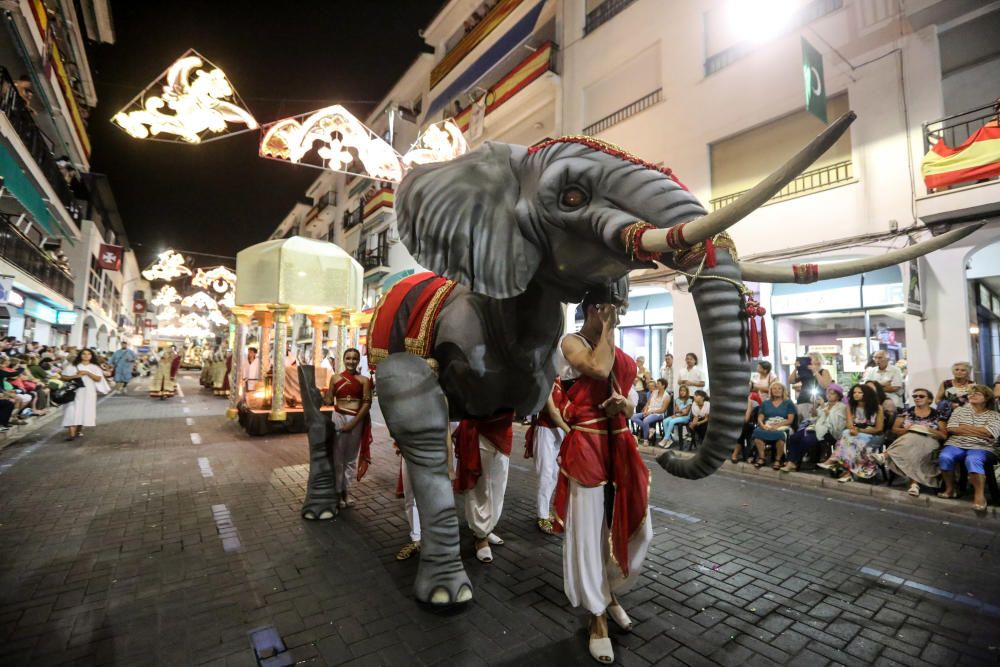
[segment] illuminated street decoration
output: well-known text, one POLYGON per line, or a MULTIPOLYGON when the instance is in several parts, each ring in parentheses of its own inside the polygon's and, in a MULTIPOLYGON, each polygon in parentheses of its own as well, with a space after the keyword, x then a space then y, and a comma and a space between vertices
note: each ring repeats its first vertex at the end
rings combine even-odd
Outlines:
POLYGON ((166 338, 204 338, 213 334, 208 328, 196 326, 169 325, 156 328, 156 333, 157 337, 166 338))
POLYGON ((248 130, 257 129, 258 123, 249 112, 222 70, 191 49, 169 67, 163 75, 148 86, 112 118, 112 122, 135 138, 195 144, 227 136, 230 123, 242 125, 248 130), (161 94, 149 94, 158 88, 162 90, 161 94), (164 135, 170 138, 159 138, 164 135))
POLYGON ((209 321, 204 317, 195 313, 189 313, 179 318, 179 326, 187 328, 197 328, 208 329, 209 327, 209 321))
POLYGON ((451 119, 432 124, 424 131, 411 148, 402 158, 402 162, 407 169, 417 165, 451 160, 469 151, 469 146, 462 132, 451 119))
POLYGON ((181 300, 181 298, 176 289, 170 285, 166 285, 161 288, 151 302, 155 306, 168 306, 171 304, 181 300))
POLYGON ((221 297, 218 302, 219 306, 231 309, 235 306, 235 298, 234 300, 235 290, 231 290, 221 297))
POLYGON ((217 309, 213 309, 208 311, 206 315, 207 319, 212 323, 219 326, 224 326, 229 324, 229 320, 217 309))
POLYGON ((324 168, 358 175, 359 169, 352 170, 351 165, 357 161, 363 166, 365 175, 375 179, 397 181, 402 178, 402 171, 397 154, 392 147, 340 105, 334 105, 319 110, 311 114, 280 120, 269 126, 260 144, 259 154, 264 157, 306 164, 303 159, 313 148, 316 141, 324 144, 316 151, 324 168))
POLYGON ((159 311, 156 316, 158 321, 163 322, 175 319, 178 315, 178 311, 172 306, 168 305, 159 311))
POLYGON ((171 250, 167 250, 158 255, 157 261, 148 269, 142 272, 143 277, 147 280, 160 280, 171 281, 183 275, 191 275, 191 271, 184 263, 184 258, 179 254, 171 250))
POLYGON ((185 297, 181 301, 181 307, 190 308, 205 310, 217 310, 218 306, 215 300, 211 295, 204 291, 200 291, 185 297))
POLYGON ((198 268, 195 275, 192 279, 192 284, 197 287, 208 288, 212 289, 217 293, 222 294, 234 289, 236 280, 236 274, 224 266, 219 266, 207 271, 198 268))

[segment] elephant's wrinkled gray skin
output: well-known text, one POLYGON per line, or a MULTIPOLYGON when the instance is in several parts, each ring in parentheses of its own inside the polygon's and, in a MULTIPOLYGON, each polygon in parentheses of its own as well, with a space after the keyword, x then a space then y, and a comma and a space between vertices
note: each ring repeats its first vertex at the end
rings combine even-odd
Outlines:
POLYGON ((339 511, 332 462, 332 448, 337 436, 332 421, 323 414, 320 409, 323 403, 321 396, 315 385, 315 370, 313 366, 298 366, 303 407, 310 453, 310 463, 307 493, 301 512, 303 518, 309 520, 325 520, 335 518, 339 511))
MULTIPOLYGON (((415 587, 418 600, 444 605, 471 599, 471 588, 460 562, 458 525, 445 453, 448 434, 446 417, 485 417, 508 408, 524 416, 542 408, 555 374, 555 350, 564 326, 562 302, 579 302, 590 287, 626 279, 629 270, 654 266, 630 260, 621 241, 622 230, 639 220, 663 230, 707 214, 699 202, 675 180, 651 165, 639 164, 594 147, 568 141, 552 143, 535 150, 491 142, 453 161, 416 167, 401 182, 395 204, 400 237, 421 266, 459 282, 438 317, 433 353, 440 370, 438 378, 424 361, 406 353, 394 353, 377 365, 381 409, 408 465, 421 518, 422 544, 420 567, 415 587)), ((705 440, 691 459, 681 461, 665 456, 658 462, 672 474, 696 479, 712 473, 721 465, 741 431, 749 363, 738 283, 741 269, 727 249, 716 250, 717 267, 705 269, 691 287, 706 345, 709 375, 713 388, 713 415, 705 440)), ((803 151, 806 166, 834 142, 854 117, 849 113, 803 151)), ((796 175, 787 166, 767 181, 767 188, 780 188, 796 175)), ((711 215, 703 227, 714 235, 724 228, 711 215)), ((674 269, 671 254, 660 260, 674 269)))

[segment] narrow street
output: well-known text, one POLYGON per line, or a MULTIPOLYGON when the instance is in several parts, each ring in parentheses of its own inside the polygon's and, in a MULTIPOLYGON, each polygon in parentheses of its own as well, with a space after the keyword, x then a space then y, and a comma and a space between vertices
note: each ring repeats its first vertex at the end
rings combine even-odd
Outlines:
MULTIPOLYGON (((257 665, 248 632, 273 625, 290 653, 290 659, 269 664, 340 665, 533 665, 592 664, 585 647, 585 616, 568 608, 561 586, 561 539, 540 534, 534 527, 534 471, 517 439, 503 518, 497 532, 507 540, 491 566, 475 562, 469 532, 463 528, 463 554, 475 587, 475 600, 461 611, 438 614, 414 602, 410 591, 418 560, 396 562, 394 553, 408 539, 401 501, 394 497, 397 463, 377 413, 373 469, 357 489, 358 505, 331 522, 305 523, 298 514, 307 476, 305 435, 249 438, 224 417, 226 402, 203 393, 194 374, 183 374, 184 396, 161 402, 144 397, 144 382, 133 383, 133 394, 105 398, 98 407, 98 425, 77 442, 64 442, 56 423, 0 453, 0 621, 5 665, 186 665, 257 665)), ((632 635, 616 634, 616 664, 995 665, 1000 655, 1000 560, 995 518, 979 520, 885 506, 872 501, 720 475, 698 482, 673 479, 655 466, 651 500, 656 537, 639 584, 622 602, 637 623, 632 635)))

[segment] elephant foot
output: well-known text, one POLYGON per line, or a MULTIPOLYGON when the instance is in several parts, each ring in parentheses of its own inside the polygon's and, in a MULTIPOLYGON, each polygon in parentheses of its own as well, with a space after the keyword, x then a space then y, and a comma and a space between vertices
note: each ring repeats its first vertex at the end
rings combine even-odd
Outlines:
POLYGON ((422 562, 415 584, 415 591, 417 599, 433 606, 443 608, 463 604, 472 600, 473 596, 472 587, 467 575, 460 564, 456 571, 439 572, 428 572, 431 568, 425 567, 422 562))
POLYGON ((331 500, 325 500, 307 501, 303 506, 301 513, 302 518, 309 521, 320 520, 329 520, 335 518, 339 512, 336 499, 331 500))

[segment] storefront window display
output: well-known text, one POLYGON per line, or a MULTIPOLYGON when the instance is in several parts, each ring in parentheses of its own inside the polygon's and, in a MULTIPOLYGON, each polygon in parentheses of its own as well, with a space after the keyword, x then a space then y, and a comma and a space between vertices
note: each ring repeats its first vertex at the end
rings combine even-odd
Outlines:
MULTIPOLYGON (((639 294, 633 292, 630 296, 628 311, 621 317, 617 331, 617 345, 633 358, 644 357, 647 370, 656 375, 663 362, 664 355, 673 352, 673 305, 671 295, 656 287, 651 293, 639 294)), ((576 328, 579 329, 583 322, 583 313, 578 307, 576 313, 576 328)))

